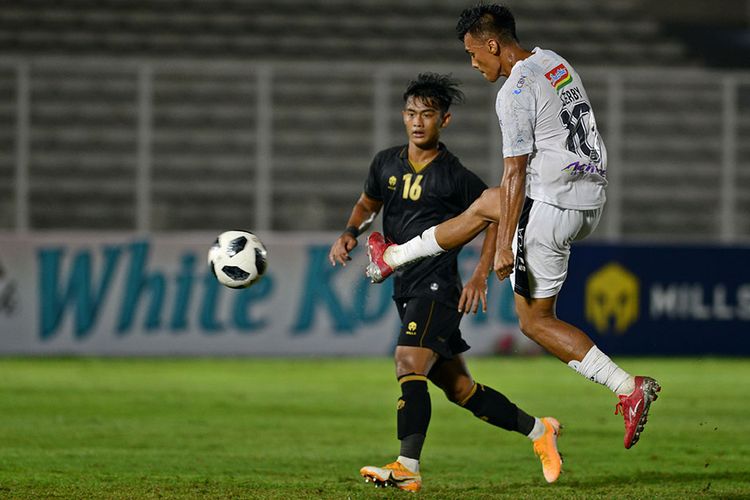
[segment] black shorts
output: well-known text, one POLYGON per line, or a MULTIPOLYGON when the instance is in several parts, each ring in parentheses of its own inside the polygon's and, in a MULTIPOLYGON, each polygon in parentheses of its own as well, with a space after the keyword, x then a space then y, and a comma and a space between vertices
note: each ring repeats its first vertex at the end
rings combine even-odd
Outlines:
POLYGON ((450 307, 426 297, 407 298, 395 300, 402 323, 397 344, 403 346, 425 347, 432 350, 444 358, 451 359, 456 355, 468 350, 470 346, 462 339, 459 325, 463 315, 456 308, 450 307))

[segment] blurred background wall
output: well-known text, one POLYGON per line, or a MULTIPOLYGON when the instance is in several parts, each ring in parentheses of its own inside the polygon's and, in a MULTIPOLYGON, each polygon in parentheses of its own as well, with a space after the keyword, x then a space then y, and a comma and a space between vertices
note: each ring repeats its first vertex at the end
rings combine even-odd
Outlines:
MULTIPOLYGON (((500 138, 492 104, 497 90, 472 69, 453 28, 464 3, 446 0, 276 1, 200 0, 27 0, 0 4, 0 230, 16 232, 59 229, 162 231, 207 230, 241 227, 265 231, 340 230, 360 191, 373 152, 404 140, 399 110, 405 84, 420 71, 451 72, 463 82, 468 102, 454 110, 454 121, 442 139, 491 185, 501 177, 500 138)), ((522 45, 554 49, 575 65, 585 82, 610 153, 610 199, 597 238, 611 241, 734 242, 750 240, 750 56, 750 2, 664 1, 528 0, 506 2, 515 12, 522 45)))
MULTIPOLYGON (((462 81, 468 102, 453 109, 454 120, 442 140, 492 186, 502 176, 501 139, 493 105, 497 90, 472 69, 454 30, 457 15, 469 4, 450 0, 272 0, 41 0, 0 2, 0 354, 388 354, 398 325, 387 285, 372 287, 362 277, 362 253, 346 269, 330 267, 326 257, 331 240, 341 230, 360 191, 374 152, 406 141, 400 114, 404 86, 421 71, 449 72, 462 81), (205 265, 205 251, 220 231, 239 228, 257 231, 269 248, 270 270, 259 285, 240 291, 220 287, 205 265)), ((600 228, 574 255, 558 308, 612 354, 750 354, 750 276, 747 271, 750 247, 750 1, 511 0, 523 46, 551 48, 566 57, 582 75, 608 148, 609 199, 600 228)), ((492 279, 489 311, 464 322, 473 353, 525 353, 537 348, 518 331, 510 287, 492 279)), ((462 267, 472 269, 477 247, 462 251, 462 267)))

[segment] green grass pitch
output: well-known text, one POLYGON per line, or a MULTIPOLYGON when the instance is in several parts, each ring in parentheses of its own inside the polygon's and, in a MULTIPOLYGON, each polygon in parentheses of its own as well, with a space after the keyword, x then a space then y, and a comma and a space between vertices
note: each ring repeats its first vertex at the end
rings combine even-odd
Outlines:
MULTIPOLYGON (((413 494, 366 484, 357 476, 360 465, 389 463, 399 451, 395 433, 395 408, 398 390, 390 359, 4 359, 0 359, 0 498, 212 498, 335 499, 406 498, 413 494)), ((565 428, 559 444, 565 458, 564 473, 556 484, 546 485, 528 439, 482 423, 466 411, 451 404, 432 386, 433 416, 422 459, 423 489, 417 496, 427 499, 514 498, 750 498, 750 361, 746 359, 618 359, 625 370, 656 376, 664 387, 640 442, 631 451, 622 448, 622 417, 613 415, 615 398, 607 389, 587 381, 559 362, 548 356, 533 358, 469 358, 476 380, 499 389, 532 414, 557 416, 565 428)))

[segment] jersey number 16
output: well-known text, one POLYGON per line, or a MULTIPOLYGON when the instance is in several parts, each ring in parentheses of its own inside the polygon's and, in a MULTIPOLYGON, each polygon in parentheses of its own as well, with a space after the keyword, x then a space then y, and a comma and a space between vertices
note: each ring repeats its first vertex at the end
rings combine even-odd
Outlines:
POLYGON ((416 175, 413 180, 413 174, 404 174, 402 178, 404 182, 404 186, 402 196, 403 199, 410 199, 413 201, 417 201, 420 197, 422 192, 422 188, 420 184, 423 177, 423 175, 416 175))

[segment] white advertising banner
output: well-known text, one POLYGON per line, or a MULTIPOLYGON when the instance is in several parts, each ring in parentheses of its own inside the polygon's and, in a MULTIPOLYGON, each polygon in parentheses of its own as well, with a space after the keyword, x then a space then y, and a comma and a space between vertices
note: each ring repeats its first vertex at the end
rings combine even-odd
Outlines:
MULTIPOLYGON (((252 287, 240 291, 220 286, 207 266, 205 254, 217 235, 202 233, 132 234, 50 233, 30 234, 0 233, 0 354, 177 355, 382 355, 391 354, 400 324, 391 296, 391 281, 372 286, 363 274, 367 259, 363 248, 356 249, 353 260, 346 268, 330 266, 327 259, 329 246, 337 235, 326 233, 259 234, 268 249, 268 272, 252 287)), ((534 350, 518 331, 509 284, 490 279, 489 312, 465 318, 461 327, 474 354, 534 350)), ((460 262, 465 278, 476 264, 477 246, 464 248, 460 262)))

